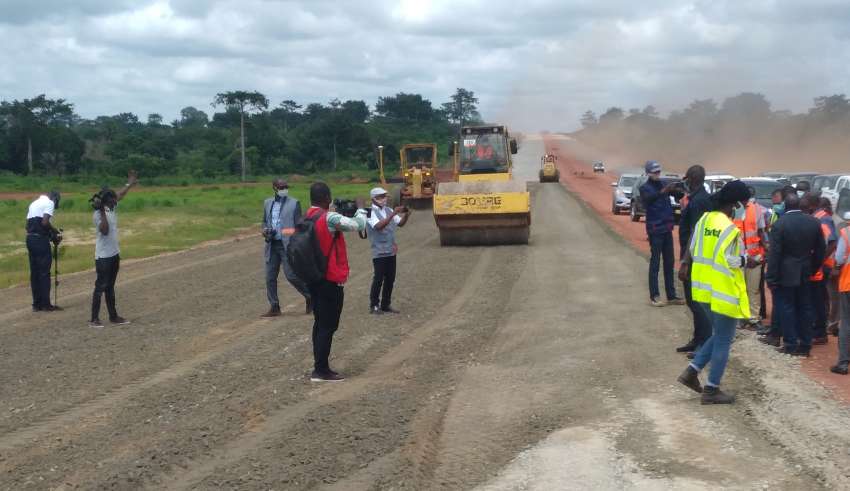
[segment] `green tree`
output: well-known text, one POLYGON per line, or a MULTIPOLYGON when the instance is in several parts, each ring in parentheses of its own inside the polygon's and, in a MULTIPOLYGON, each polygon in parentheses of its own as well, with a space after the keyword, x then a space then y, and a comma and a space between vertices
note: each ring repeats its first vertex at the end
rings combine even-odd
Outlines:
POLYGON ((212 102, 213 107, 221 105, 238 110, 240 115, 240 139, 241 161, 241 179, 245 182, 247 173, 245 150, 245 114, 254 111, 262 111, 267 109, 269 105, 269 101, 264 95, 259 92, 235 91, 230 91, 217 94, 212 102))
POLYGON ((425 99, 419 94, 398 93, 394 96, 380 97, 375 105, 375 113, 383 117, 407 121, 427 121, 432 119, 436 116, 430 100, 425 99))
MULTIPOLYGON (((192 106, 181 108, 180 115, 179 126, 184 127, 203 127, 207 125, 209 121, 208 115, 204 112, 192 106)), ((178 124, 174 125, 178 127, 178 124)))
POLYGON ((451 101, 442 105, 443 111, 450 120, 458 125, 458 131, 467 122, 480 121, 480 115, 477 109, 477 105, 479 101, 475 96, 473 92, 463 88, 457 88, 455 93, 451 97, 451 101))

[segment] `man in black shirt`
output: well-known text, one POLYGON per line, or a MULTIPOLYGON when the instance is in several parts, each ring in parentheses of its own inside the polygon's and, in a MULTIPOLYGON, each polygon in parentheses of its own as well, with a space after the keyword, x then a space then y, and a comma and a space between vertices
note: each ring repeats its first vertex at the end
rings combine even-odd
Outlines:
MULTIPOLYGON (((704 186, 705 170, 701 165, 692 165, 685 174, 685 183, 688 189, 687 204, 682 210, 679 225, 680 259, 683 263, 695 226, 705 212, 711 211, 712 206, 710 197, 704 186)), ((677 352, 693 352, 701 346, 711 335, 711 325, 708 315, 698 303, 693 301, 691 290, 691 280, 689 274, 683 281, 686 302, 693 315, 694 326, 692 339, 686 344, 676 349, 677 352)))

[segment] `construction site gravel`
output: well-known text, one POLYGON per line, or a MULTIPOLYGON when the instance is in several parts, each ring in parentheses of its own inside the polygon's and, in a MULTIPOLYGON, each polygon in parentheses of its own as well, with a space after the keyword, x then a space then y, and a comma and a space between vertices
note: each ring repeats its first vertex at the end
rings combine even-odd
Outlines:
MULTIPOLYGON (((797 365, 742 333, 736 341, 723 387, 739 395, 732 407, 701 406, 697 395, 675 382, 687 361, 672 350, 691 334, 686 307, 649 308, 646 301, 646 259, 575 195, 575 183, 532 184, 532 233, 529 246, 441 248, 431 213, 418 210, 398 235, 400 250, 395 303, 402 315, 370 316, 367 309, 371 266, 368 242, 349 236, 353 275, 346 287, 346 305, 333 348, 332 366, 349 377, 344 383, 311 384, 310 318, 291 287, 282 288, 285 316, 270 320, 258 318, 267 308, 262 269, 262 237, 249 237, 123 265, 118 287, 119 304, 132 325, 92 330, 86 326, 93 272, 62 277, 60 300, 64 312, 32 314, 28 287, 4 289, 0 303, 0 489, 489 489, 840 489, 850 487, 850 413, 828 391, 801 373, 797 365)), ((516 162, 518 178, 536 181, 544 140, 531 134, 525 138, 516 162)), ((565 137, 558 145, 566 153, 572 143, 565 137)))

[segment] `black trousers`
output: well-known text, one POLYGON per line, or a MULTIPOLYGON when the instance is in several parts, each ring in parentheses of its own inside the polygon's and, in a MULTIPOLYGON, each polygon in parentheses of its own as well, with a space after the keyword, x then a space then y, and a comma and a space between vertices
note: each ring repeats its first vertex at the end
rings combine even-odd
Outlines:
POLYGON ((385 257, 373 258, 374 272, 370 295, 370 308, 378 306, 383 310, 389 309, 391 303, 392 295, 396 274, 396 255, 385 257))
POLYGON ((117 255, 107 258, 96 259, 95 263, 97 276, 96 279, 92 302, 92 320, 99 319, 101 303, 101 297, 105 295, 107 308, 111 320, 119 316, 116 309, 115 286, 120 264, 120 257, 117 255))
POLYGON ((706 311, 698 303, 693 300, 692 293, 692 283, 689 276, 687 281, 683 282, 683 287, 685 291, 685 297, 687 305, 692 313, 694 327, 692 341, 697 346, 701 346, 712 334, 712 329, 711 322, 706 311))
POLYGON ((47 236, 43 236, 34 234, 28 234, 26 240, 30 269, 30 279, 33 301, 32 305, 34 309, 42 309, 50 306, 51 276, 52 257, 51 250, 51 244, 47 236))
POLYGON ((814 314, 812 330, 813 337, 822 338, 828 336, 826 331, 828 316, 829 297, 828 296, 827 285, 831 271, 825 267, 824 279, 820 281, 812 281, 810 290, 811 300, 810 300, 814 314))
POLYGON ((314 322, 312 334, 314 361, 314 367, 317 372, 327 373, 330 369, 328 361, 332 344, 333 336, 338 328, 344 301, 344 288, 337 284, 324 280, 309 286, 311 297, 313 304, 314 322))

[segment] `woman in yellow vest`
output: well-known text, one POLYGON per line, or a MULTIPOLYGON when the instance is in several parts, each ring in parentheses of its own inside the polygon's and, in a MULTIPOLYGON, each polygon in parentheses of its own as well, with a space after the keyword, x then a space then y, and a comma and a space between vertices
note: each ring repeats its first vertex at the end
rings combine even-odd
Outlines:
MULTIPOLYGON (((840 268, 838 287, 840 307, 839 346, 838 363, 829 369, 834 373, 847 375, 850 364, 850 228, 846 227, 840 229, 838 245, 835 255, 836 267, 840 268)), ((846 212, 842 218, 846 221, 850 221, 850 212, 846 212)))
POLYGON ((747 258, 740 231, 732 221, 736 209, 743 206, 749 198, 749 192, 745 184, 739 180, 728 182, 713 198, 715 211, 705 213, 695 227, 688 251, 679 273, 680 279, 686 279, 690 275, 693 299, 707 312, 712 324, 712 335, 697 352, 693 360, 677 380, 702 395, 702 404, 731 404, 735 396, 721 392, 719 386, 728 361, 729 353, 738 321, 750 318, 749 304, 743 270, 752 260, 747 258), (711 365, 707 382, 704 388, 700 384, 698 373, 710 363, 711 365))

